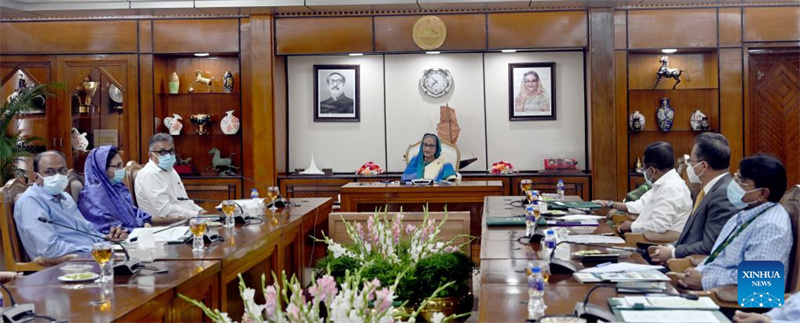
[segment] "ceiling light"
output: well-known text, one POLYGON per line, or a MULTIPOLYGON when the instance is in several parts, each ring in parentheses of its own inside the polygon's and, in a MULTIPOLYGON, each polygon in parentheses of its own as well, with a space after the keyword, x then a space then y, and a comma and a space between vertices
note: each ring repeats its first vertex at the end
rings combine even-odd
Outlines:
POLYGON ((514 49, 513 49, 505 49, 500 51, 503 53, 514 53, 518 51, 514 49))
POLYGON ((442 52, 438 51, 427 51, 426 54, 437 55, 435 54, 439 54, 442 52))
POLYGON ((194 56, 199 57, 205 57, 209 56, 209 53, 195 53, 194 56))
POLYGON ((661 49, 662 53, 669 54, 671 54, 677 52, 677 49, 661 49))
POLYGON ((349 56, 362 56, 365 54, 361 53, 350 53, 349 56))

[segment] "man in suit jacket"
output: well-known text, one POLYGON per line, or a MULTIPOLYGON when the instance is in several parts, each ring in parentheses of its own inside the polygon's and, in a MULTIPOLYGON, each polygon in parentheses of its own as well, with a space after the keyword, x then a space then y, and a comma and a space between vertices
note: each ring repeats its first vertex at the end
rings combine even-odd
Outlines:
POLYGON ((354 101, 343 93, 346 81, 345 77, 341 74, 337 72, 332 72, 326 80, 329 92, 331 97, 325 100, 320 103, 320 113, 325 114, 333 114, 354 113, 354 101))
POLYGON ((690 181, 695 183, 702 182, 702 189, 698 194, 693 207, 694 209, 679 238, 673 245, 649 247, 648 252, 653 263, 662 263, 671 258, 681 258, 695 254, 706 255, 710 254, 718 235, 729 218, 738 211, 730 202, 727 197, 727 188, 732 178, 728 172, 730 161, 730 150, 727 139, 720 134, 712 133, 704 133, 697 136, 694 140, 694 144, 686 171, 690 181))

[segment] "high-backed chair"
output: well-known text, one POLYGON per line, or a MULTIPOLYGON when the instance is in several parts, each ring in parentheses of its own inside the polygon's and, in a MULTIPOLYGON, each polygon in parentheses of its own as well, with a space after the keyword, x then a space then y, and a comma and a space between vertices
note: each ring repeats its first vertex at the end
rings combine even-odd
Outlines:
POLYGON ((70 169, 68 175, 68 185, 65 191, 71 196, 76 203, 78 202, 78 198, 80 193, 84 186, 84 175, 80 173, 73 169, 70 169))
MULTIPOLYGON (((452 164, 456 173, 460 172, 459 171, 461 156, 460 151, 457 146, 444 140, 440 139, 442 150, 441 154, 452 164)), ((414 157, 418 154, 421 141, 418 141, 408 146, 404 156, 407 166, 410 161, 410 159, 414 157)))
POLYGON ((130 192, 134 205, 138 206, 134 186, 136 177, 138 173, 144 166, 134 161, 129 161, 125 167, 125 176, 122 182, 126 185, 130 192))

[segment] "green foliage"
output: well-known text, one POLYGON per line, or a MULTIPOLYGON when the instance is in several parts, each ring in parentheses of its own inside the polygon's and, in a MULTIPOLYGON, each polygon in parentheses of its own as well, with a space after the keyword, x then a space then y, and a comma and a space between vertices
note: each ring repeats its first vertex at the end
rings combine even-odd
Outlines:
POLYGON ((385 259, 374 259, 371 263, 363 268, 361 272, 362 278, 366 281, 370 281, 376 278, 381 282, 381 286, 386 286, 394 284, 395 280, 402 275, 399 282, 396 291, 399 299, 408 300, 414 299, 414 286, 416 282, 413 271, 410 270, 404 274, 403 272, 408 268, 407 263, 394 264, 385 259))
POLYGON ((347 272, 355 272, 359 270, 360 265, 358 260, 352 257, 346 256, 342 256, 338 258, 333 257, 332 253, 329 252, 329 255, 321 259, 317 262, 316 267, 320 276, 325 274, 328 269, 331 276, 333 276, 338 284, 342 284, 347 272))
POLYGON ((471 279, 475 265, 471 259, 465 254, 461 252, 455 252, 451 253, 439 253, 433 254, 420 260, 416 267, 414 275, 416 279, 416 287, 415 294, 423 297, 432 293, 438 288, 452 281, 454 283, 441 291, 438 295, 440 297, 459 296, 465 294, 469 289, 469 283, 471 279))
POLYGON ((51 95, 50 86, 44 85, 37 85, 37 86, 25 88, 13 99, 9 102, 5 102, 0 111, 0 181, 0 185, 13 178, 19 176, 26 176, 25 171, 20 169, 16 166, 16 162, 22 158, 32 155, 24 149, 42 138, 24 136, 19 130, 12 126, 16 122, 15 117, 20 114, 30 111, 36 108, 36 100, 42 100, 51 95))

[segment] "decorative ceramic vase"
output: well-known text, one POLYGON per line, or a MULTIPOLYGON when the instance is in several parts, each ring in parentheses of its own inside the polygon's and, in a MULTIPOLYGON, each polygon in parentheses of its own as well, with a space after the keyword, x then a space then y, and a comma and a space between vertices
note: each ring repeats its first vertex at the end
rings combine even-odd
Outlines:
POLYGON ((220 122, 220 126, 223 133, 227 135, 233 135, 237 133, 240 128, 240 119, 233 115, 234 110, 226 111, 226 116, 222 118, 220 122))
POLYGON ((179 91, 179 87, 180 81, 177 73, 175 72, 174 71, 170 77, 169 86, 169 93, 172 94, 177 94, 179 91))
POLYGON ((673 124, 674 118, 674 109, 670 106, 668 98, 661 98, 661 105, 657 111, 657 123, 661 131, 665 131, 666 132, 670 130, 673 124))
POLYGON ((695 131, 705 131, 709 130, 709 126, 710 126, 708 118, 704 113, 697 109, 690 117, 690 122, 691 128, 695 131))
POLYGON ((202 135, 206 135, 210 133, 206 128, 210 123, 212 114, 197 114, 195 115, 191 115, 190 122, 198 127, 195 134, 202 135))
POLYGON ((74 126, 71 130, 71 139, 72 147, 73 151, 80 152, 85 152, 89 145, 88 139, 86 138, 87 134, 85 133, 80 133, 74 126))
POLYGON ((173 114, 173 117, 165 117, 163 122, 166 127, 167 128, 170 135, 180 135, 181 130, 183 126, 181 122, 178 120, 182 120, 181 116, 177 114, 173 114))
POLYGON ((231 72, 230 71, 226 71, 223 77, 223 85, 225 93, 231 93, 233 92, 234 84, 234 80, 231 72))
POLYGON ((629 116, 629 126, 632 132, 639 132, 643 130, 644 130, 645 125, 646 121, 645 117, 637 110, 629 116))

